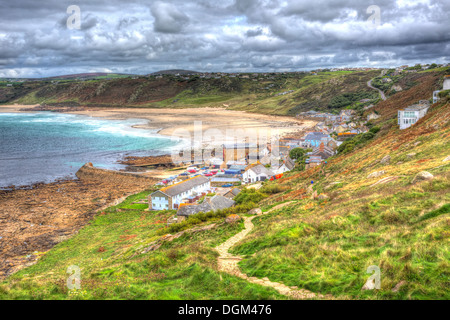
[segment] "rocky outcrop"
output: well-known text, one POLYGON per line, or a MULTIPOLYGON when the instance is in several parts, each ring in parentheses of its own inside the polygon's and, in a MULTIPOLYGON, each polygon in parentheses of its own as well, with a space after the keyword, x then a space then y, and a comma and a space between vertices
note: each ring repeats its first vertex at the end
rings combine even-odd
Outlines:
POLYGON ((154 184, 152 178, 94 168, 91 164, 86 164, 77 174, 79 180, 60 181, 49 184, 37 184, 28 189, 0 191, 0 234, 2 238, 0 242, 0 279, 10 275, 27 266, 36 262, 40 255, 32 254, 36 252, 45 252, 49 250, 55 245, 69 238, 84 226, 99 212, 110 206, 118 204, 128 196, 148 189, 154 184))
POLYGON ((262 215, 262 210, 259 208, 255 208, 248 212, 248 214, 253 215, 262 215))
POLYGON ((430 173, 426 171, 423 171, 416 175, 417 176, 413 179, 412 184, 414 184, 424 181, 434 180, 434 176, 430 173))
POLYGON ((385 156, 380 162, 380 164, 385 165, 386 165, 390 164, 391 158, 391 156, 389 155, 385 156))
POLYGON ((157 182, 157 179, 150 177, 132 173, 122 172, 103 169, 95 168, 92 163, 87 163, 81 168, 79 170, 76 174, 77 177, 82 180, 100 180, 104 182, 115 183, 119 183, 126 179, 128 181, 132 181, 141 183, 148 181, 149 185, 157 182))
POLYGON ((238 215, 234 214, 229 216, 225 220, 227 224, 233 224, 237 223, 243 219, 238 215))
POLYGON ((379 172, 375 172, 371 174, 366 178, 370 179, 377 178, 384 175, 387 172, 383 171, 377 171, 379 172))

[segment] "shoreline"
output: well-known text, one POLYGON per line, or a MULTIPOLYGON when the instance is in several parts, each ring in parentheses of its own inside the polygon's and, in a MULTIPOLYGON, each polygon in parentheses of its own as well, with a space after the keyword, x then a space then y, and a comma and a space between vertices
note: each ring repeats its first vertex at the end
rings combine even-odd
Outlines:
MULTIPOLYGON (((226 135, 231 132, 231 138, 227 137, 223 142, 246 142, 250 139, 255 139, 262 134, 268 133, 273 135, 272 130, 280 138, 307 130, 314 126, 318 122, 311 120, 302 120, 285 116, 271 116, 224 109, 225 108, 199 108, 175 109, 167 108, 161 109, 139 108, 110 108, 88 107, 57 107, 34 105, 0 105, 0 113, 28 113, 51 112, 63 113, 110 120, 136 120, 137 124, 130 125, 132 128, 151 131, 155 134, 168 138, 173 138, 177 131, 184 130, 184 135, 177 135, 178 138, 191 140, 200 130, 195 126, 195 122, 201 122, 202 145, 193 147, 198 148, 211 143, 214 139, 208 140, 208 131, 213 130, 218 130, 226 135), (245 139, 240 138, 243 132, 245 139), (148 122, 143 125, 143 121, 148 122)), ((131 164, 125 156, 117 160, 118 164, 124 165, 125 169, 115 170, 122 172, 139 172, 144 175, 163 179, 169 176, 166 170, 154 169, 142 171, 136 168, 135 163, 149 163, 157 160, 162 157, 171 157, 170 151, 163 154, 132 156, 136 159, 131 164)), ((33 185, 48 184, 59 181, 56 179, 49 182, 43 182, 37 181, 29 185, 19 186, 4 186, 0 190, 33 189, 33 185)), ((180 150, 184 147, 180 145, 180 150)))
POLYGON ((151 189, 152 185, 157 182, 155 178, 116 172, 92 167, 85 165, 77 173, 78 179, 61 181, 45 184, 35 184, 32 189, 0 190, 0 281, 20 270, 35 263, 40 257, 57 244, 72 237, 100 212, 129 196, 136 193, 151 189))
POLYGON ((183 109, 163 108, 115 108, 79 107, 74 110, 68 107, 50 107, 46 110, 31 110, 41 106, 39 105, 0 105, 0 113, 30 113, 46 111, 53 111, 70 114, 82 115, 91 117, 102 118, 109 120, 129 120, 136 119, 149 121, 145 124, 138 124, 131 126, 134 128, 151 130, 162 136, 192 137, 195 132, 195 122, 201 123, 201 127, 203 134, 210 130, 217 129, 223 133, 233 130, 237 132, 245 128, 246 133, 255 134, 262 134, 259 132, 276 131, 278 135, 282 136, 299 132, 312 127, 318 122, 311 120, 301 120, 291 117, 286 116, 266 115, 232 110, 228 110, 224 108, 187 108, 183 109))

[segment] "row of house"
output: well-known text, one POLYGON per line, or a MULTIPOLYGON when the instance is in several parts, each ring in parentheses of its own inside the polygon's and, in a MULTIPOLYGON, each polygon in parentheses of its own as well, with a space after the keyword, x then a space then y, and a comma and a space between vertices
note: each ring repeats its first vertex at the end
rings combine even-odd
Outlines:
POLYGON ((178 209, 179 205, 187 200, 201 197, 207 195, 211 190, 211 181, 206 177, 200 175, 164 188, 163 188, 150 195, 149 200, 150 208, 153 210, 169 210, 178 209))

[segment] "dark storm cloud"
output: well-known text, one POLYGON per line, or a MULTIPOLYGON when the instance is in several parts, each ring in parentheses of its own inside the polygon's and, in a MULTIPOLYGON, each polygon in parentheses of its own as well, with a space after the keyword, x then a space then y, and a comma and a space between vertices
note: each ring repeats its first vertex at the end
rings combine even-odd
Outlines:
POLYGON ((48 0, 43 3, 35 0, 0 1, 0 76, 44 76, 83 72, 122 72, 143 74, 170 68, 196 69, 200 71, 264 71, 313 69, 319 67, 368 66, 380 67, 407 64, 436 62, 449 63, 450 33, 448 26, 450 19, 450 0, 384 0, 368 1, 346 0, 246 0, 150 1, 138 0, 126 1, 48 0), (81 10, 81 29, 75 30, 67 29, 67 8, 71 5, 78 5, 81 10), (371 14, 366 11, 373 3, 381 9, 380 27, 373 29, 367 21, 371 14))
POLYGON ((188 24, 189 20, 188 16, 182 12, 174 5, 170 3, 156 2, 151 8, 152 14, 155 20, 154 23, 154 29, 156 32, 169 33, 178 33, 188 24))

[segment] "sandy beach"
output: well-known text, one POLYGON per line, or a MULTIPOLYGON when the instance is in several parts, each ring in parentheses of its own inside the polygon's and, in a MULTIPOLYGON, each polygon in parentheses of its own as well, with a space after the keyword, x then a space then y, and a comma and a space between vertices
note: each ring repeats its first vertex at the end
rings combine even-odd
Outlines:
MULTIPOLYGON (((174 135, 185 138, 189 136, 193 137, 195 129, 200 128, 199 123, 204 134, 213 129, 219 130, 224 136, 228 132, 236 132, 236 138, 243 137, 242 130, 245 130, 245 136, 266 134, 283 136, 306 130, 314 126, 317 122, 300 120, 290 117, 264 115, 240 111, 228 110, 221 108, 198 108, 176 109, 151 109, 147 108, 143 109, 129 108, 85 108, 82 110, 71 111, 67 109, 60 110, 62 112, 104 118, 113 120, 136 119, 145 119, 149 121, 148 124, 136 126, 136 127, 154 130, 158 130, 159 134, 170 136, 174 135)), ((0 112, 22 112, 21 109, 29 109, 37 106, 13 105, 0 105, 0 112)))

